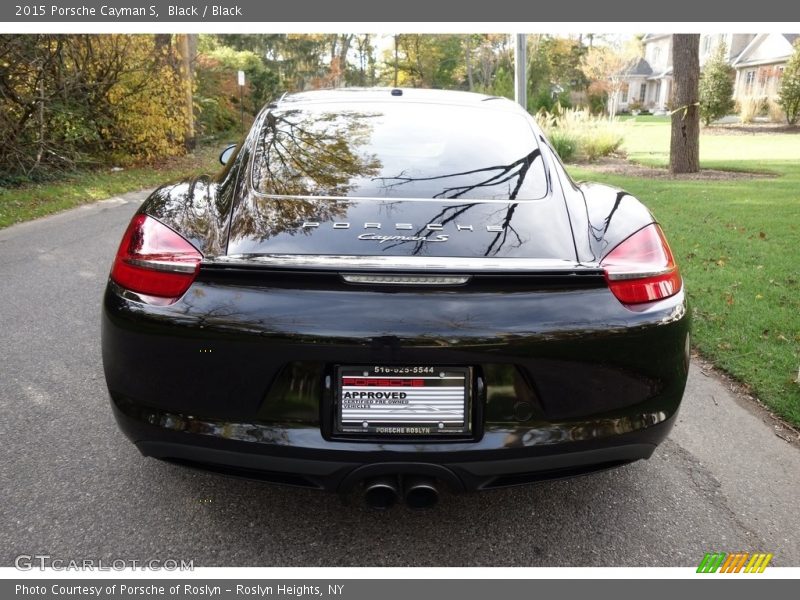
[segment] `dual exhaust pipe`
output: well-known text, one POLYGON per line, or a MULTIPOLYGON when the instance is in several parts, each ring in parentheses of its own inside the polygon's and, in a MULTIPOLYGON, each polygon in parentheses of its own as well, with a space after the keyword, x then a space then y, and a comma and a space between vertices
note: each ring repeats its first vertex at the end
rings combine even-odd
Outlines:
POLYGON ((401 496, 409 508, 420 510, 433 507, 438 501, 439 493, 435 479, 427 477, 411 475, 403 477, 402 493, 399 477, 395 476, 384 476, 367 479, 364 483, 365 489, 364 498, 368 507, 378 510, 385 510, 390 508, 400 500, 401 496))

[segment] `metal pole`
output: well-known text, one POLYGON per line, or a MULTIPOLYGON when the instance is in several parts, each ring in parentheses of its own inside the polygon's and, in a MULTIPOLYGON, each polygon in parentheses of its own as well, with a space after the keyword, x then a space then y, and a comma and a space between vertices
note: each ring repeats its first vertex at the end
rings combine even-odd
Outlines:
POLYGON ((515 77, 515 101, 527 110, 527 65, 526 50, 527 34, 515 34, 515 61, 514 65, 515 77))

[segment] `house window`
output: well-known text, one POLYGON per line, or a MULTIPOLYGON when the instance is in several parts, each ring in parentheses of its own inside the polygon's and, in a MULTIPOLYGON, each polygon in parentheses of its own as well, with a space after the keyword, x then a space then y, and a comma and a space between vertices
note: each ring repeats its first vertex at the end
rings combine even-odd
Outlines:
POLYGON ((767 94, 774 95, 780 88, 780 84, 784 69, 784 66, 775 66, 769 70, 769 74, 767 94))
POLYGON ((768 82, 769 76, 768 78, 769 73, 768 69, 760 69, 758 76, 758 91, 759 95, 764 95, 767 90, 768 82))
POLYGON ((631 98, 630 97, 630 86, 627 84, 623 84, 622 89, 621 87, 620 93, 622 100, 625 103, 629 103, 631 98))
POLYGON ((646 90, 647 86, 646 83, 642 83, 640 88, 639 101, 642 105, 643 104, 645 103, 646 95, 646 90))
POLYGON ((745 72, 744 93, 749 96, 753 94, 755 80, 756 78, 756 70, 750 70, 745 72))
POLYGON ((657 46, 652 49, 652 59, 653 63, 658 63, 660 57, 661 49, 661 48, 657 46))
POLYGON ((704 35, 703 46, 703 53, 704 55, 709 53, 711 49, 712 43, 712 36, 710 35, 706 35, 705 37, 704 35))

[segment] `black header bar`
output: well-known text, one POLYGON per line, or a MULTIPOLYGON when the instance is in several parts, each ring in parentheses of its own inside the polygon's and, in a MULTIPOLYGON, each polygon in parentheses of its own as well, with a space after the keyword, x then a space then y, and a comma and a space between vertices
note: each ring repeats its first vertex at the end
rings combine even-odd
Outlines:
POLYGON ((467 23, 505 23, 578 22, 598 24, 598 30, 612 30, 614 25, 635 23, 674 22, 697 23, 741 23, 743 27, 756 22, 773 22, 777 19, 786 24, 788 30, 795 31, 800 20, 800 4, 779 0, 761 0, 757 3, 729 0, 721 4, 710 0, 670 0, 666 2, 644 2, 640 0, 571 0, 567 2, 553 2, 549 0, 494 0, 490 2, 474 0, 403 0, 397 1, 363 0, 303 0, 295 3, 282 0, 219 0, 215 2, 175 0, 36 0, 32 2, 13 0, 0 3, 0 28, 4 29, 16 22, 160 22, 164 23, 209 22, 332 22, 343 23, 388 22, 467 23))

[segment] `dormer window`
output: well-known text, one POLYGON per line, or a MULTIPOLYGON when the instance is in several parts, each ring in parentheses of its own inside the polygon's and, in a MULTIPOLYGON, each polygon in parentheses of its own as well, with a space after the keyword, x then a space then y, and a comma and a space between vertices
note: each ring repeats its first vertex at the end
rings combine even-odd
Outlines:
POLYGON ((652 62, 657 63, 659 60, 661 52, 661 48, 657 46, 652 49, 652 62))

